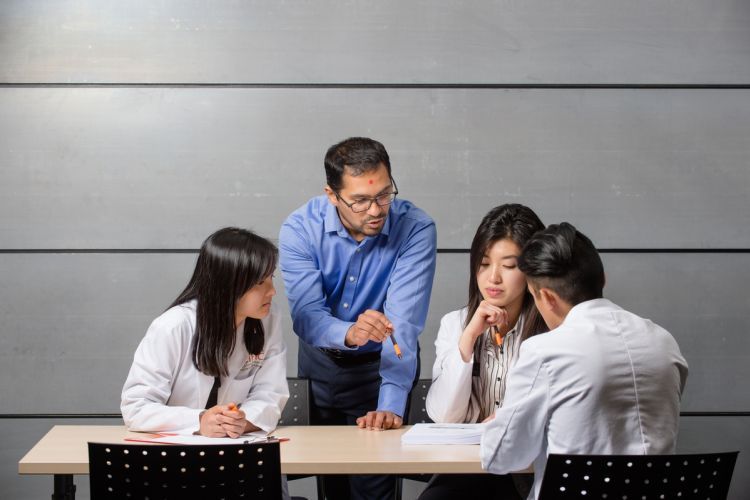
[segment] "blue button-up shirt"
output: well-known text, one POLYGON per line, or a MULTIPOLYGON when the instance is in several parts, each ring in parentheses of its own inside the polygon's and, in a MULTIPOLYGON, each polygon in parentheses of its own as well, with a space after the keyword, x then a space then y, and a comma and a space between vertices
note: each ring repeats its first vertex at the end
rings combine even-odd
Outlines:
POLYGON ((312 199, 290 215, 281 227, 279 239, 280 265, 290 306, 294 330, 301 340, 312 346, 366 352, 381 350, 380 372, 382 379, 377 410, 391 412, 403 416, 409 391, 416 375, 418 336, 423 330, 427 314, 435 269, 436 241, 435 224, 427 214, 408 201, 397 199, 393 201, 380 235, 366 237, 360 243, 353 239, 341 222, 336 209, 324 195, 312 199), (371 341, 360 347, 349 348, 345 344, 346 332, 366 309, 380 310, 394 324, 394 334, 402 351, 403 359, 398 360, 391 341, 380 343, 371 341))

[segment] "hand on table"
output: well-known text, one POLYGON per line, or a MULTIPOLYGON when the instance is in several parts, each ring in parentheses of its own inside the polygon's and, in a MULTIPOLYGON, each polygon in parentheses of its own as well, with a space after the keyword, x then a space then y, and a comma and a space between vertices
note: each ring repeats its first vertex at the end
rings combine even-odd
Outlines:
POLYGON ((378 431, 390 429, 398 429, 403 425, 403 421, 401 417, 389 411, 370 411, 364 416, 358 418, 356 422, 359 428, 365 428, 369 430, 374 430, 378 431))

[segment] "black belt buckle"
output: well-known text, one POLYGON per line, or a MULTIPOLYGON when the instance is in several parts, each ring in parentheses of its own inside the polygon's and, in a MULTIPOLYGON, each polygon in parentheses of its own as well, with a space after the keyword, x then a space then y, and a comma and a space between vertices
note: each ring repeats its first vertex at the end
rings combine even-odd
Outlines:
POLYGON ((326 354, 335 364, 342 366, 351 366, 360 365, 377 361, 380 359, 380 351, 372 351, 360 354, 349 354, 344 351, 339 349, 319 348, 322 353, 326 354))

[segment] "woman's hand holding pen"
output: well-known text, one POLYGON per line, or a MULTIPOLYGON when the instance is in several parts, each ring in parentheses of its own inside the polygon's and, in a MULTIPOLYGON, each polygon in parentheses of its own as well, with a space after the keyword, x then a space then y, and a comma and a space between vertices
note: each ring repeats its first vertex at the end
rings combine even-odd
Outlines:
POLYGON ((464 330, 459 340, 459 348, 463 362, 469 362, 473 354, 474 346, 477 338, 480 337, 487 328, 497 325, 505 325, 508 321, 508 312, 503 308, 495 306, 484 300, 479 305, 473 316, 464 330))
POLYGON ((244 412, 233 402, 228 405, 217 405, 207 410, 201 414, 200 423, 200 434, 209 437, 227 437, 236 438, 247 432, 251 432, 260 429, 247 420, 244 412))
POLYGON ((347 332, 345 340, 345 344, 350 347, 357 346, 361 346, 372 340, 376 342, 384 342, 393 331, 393 325, 383 313, 370 309, 359 315, 355 324, 351 326, 347 332))

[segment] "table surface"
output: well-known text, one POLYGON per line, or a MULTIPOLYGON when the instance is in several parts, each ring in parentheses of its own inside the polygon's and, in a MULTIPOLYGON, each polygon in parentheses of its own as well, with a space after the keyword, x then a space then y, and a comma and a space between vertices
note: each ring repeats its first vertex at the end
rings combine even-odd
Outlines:
MULTIPOLYGON (((481 473, 479 445, 401 445, 400 437, 410 426, 388 431, 370 431, 351 426, 285 426, 277 428, 272 434, 290 439, 281 443, 281 468, 283 473, 298 474, 363 473, 374 474, 465 473, 481 473)), ((123 426, 71 425, 59 425, 52 428, 19 462, 19 474, 88 474, 88 442, 123 443, 126 437, 138 437, 139 433, 130 432, 123 426)))

